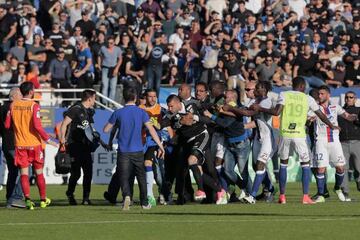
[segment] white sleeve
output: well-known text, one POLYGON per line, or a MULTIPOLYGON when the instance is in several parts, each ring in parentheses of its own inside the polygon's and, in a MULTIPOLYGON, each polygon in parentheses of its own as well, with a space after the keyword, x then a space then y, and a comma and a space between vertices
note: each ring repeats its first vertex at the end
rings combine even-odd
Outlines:
POLYGON ((319 110, 319 106, 316 102, 314 98, 310 96, 308 96, 308 101, 309 109, 313 111, 314 112, 318 110, 319 110))
POLYGON ((272 102, 270 98, 268 98, 260 102, 260 105, 262 108, 269 109, 272 107, 272 102))
POLYGON ((284 107, 285 103, 285 97, 283 92, 280 92, 280 93, 277 100, 277 105, 283 105, 284 107))

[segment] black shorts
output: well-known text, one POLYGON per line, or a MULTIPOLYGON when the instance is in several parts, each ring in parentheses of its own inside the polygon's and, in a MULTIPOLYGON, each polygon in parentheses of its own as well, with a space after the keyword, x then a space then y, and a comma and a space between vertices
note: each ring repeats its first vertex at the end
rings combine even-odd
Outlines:
POLYGON ((152 147, 148 147, 146 153, 145 151, 144 158, 145 160, 149 160, 153 161, 154 160, 155 152, 156 151, 158 150, 158 146, 150 146, 152 147))
POLYGON ((209 146, 210 142, 209 141, 210 139, 209 134, 206 129, 205 131, 204 131, 198 135, 193 137, 193 138, 188 139, 187 144, 186 144, 189 150, 190 148, 190 155, 192 155, 196 156, 198 160, 198 164, 202 165, 204 163, 205 157, 205 152, 209 146))

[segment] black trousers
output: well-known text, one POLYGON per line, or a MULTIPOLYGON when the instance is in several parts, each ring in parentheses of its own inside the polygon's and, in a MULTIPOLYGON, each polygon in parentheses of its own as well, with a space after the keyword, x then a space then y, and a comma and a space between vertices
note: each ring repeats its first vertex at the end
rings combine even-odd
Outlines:
POLYGON ((89 147, 83 144, 73 143, 68 146, 68 150, 70 155, 73 159, 71 166, 70 176, 68 185, 68 189, 66 193, 68 195, 73 195, 78 181, 81 175, 81 168, 83 171, 83 199, 89 199, 91 189, 91 185, 93 170, 93 161, 89 147))
POLYGON ((4 156, 6 159, 8 171, 8 176, 6 186, 6 199, 8 200, 12 195, 14 191, 16 184, 17 176, 18 178, 19 169, 15 166, 14 161, 14 150, 12 151, 8 151, 4 150, 4 156))
MULTIPOLYGON (((108 186, 108 190, 107 191, 111 200, 116 201, 117 197, 121 187, 120 176, 119 169, 117 166, 115 172, 112 176, 111 180, 108 186)), ((135 176, 133 173, 131 177, 130 175, 130 180, 131 197, 132 199, 133 193, 133 188, 135 177, 135 176)))
POLYGON ((184 149, 183 144, 184 146, 184 142, 179 142, 174 148, 174 156, 176 156, 176 180, 175 191, 180 199, 189 200, 187 201, 192 201, 193 199, 194 190, 193 190, 190 176, 189 171, 187 158, 189 157, 191 149, 184 149))
POLYGON ((133 180, 132 175, 136 176, 140 192, 140 199, 141 205, 148 205, 147 195, 146 180, 146 175, 144 163, 144 156, 143 152, 128 153, 124 153, 118 152, 117 159, 117 166, 121 185, 122 193, 123 197, 130 196, 132 195, 132 190, 131 183, 133 180))

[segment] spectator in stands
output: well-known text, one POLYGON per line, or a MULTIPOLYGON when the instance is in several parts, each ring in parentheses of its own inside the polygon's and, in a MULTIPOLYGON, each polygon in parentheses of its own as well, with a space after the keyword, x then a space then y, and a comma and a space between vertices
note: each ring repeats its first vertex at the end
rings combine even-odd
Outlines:
POLYGON ((9 51, 14 40, 15 34, 16 36, 17 27, 17 23, 16 19, 13 14, 8 13, 7 6, 3 4, 1 5, 0 6, 0 38, 1 50, 0 55, 1 59, 3 59, 9 51))
POLYGON ((83 10, 81 14, 82 18, 82 19, 77 21, 75 25, 75 27, 80 27, 82 34, 85 37, 89 40, 90 40, 96 35, 95 30, 96 29, 95 24, 90 18, 90 11, 86 10, 83 10))
POLYGON ((12 77, 12 73, 9 71, 9 67, 8 63, 4 60, 0 62, 0 83, 9 83, 12 77))
POLYGON ((119 72, 122 61, 122 53, 121 49, 117 46, 115 46, 115 40, 113 37, 109 37, 107 41, 107 47, 103 46, 101 47, 98 61, 102 71, 102 94, 107 97, 111 99, 115 99, 116 92, 116 88, 118 77, 119 72))
POLYGON ((80 88, 91 88, 93 87, 94 77, 94 68, 91 51, 89 49, 87 40, 85 38, 81 39, 77 42, 78 51, 77 56, 77 64, 76 68, 74 72, 74 77, 77 78, 77 87, 80 88))
POLYGON ((28 25, 23 26, 22 31, 22 33, 26 40, 25 41, 26 46, 27 48, 34 44, 35 37, 33 36, 37 35, 42 39, 44 35, 44 33, 42 29, 38 24, 36 18, 36 16, 31 16, 28 25))
POLYGON ((352 65, 348 65, 346 69, 345 81, 348 87, 349 87, 360 84, 360 58, 359 56, 355 56, 354 58, 353 56, 353 63, 352 65))
POLYGON ((162 43, 162 37, 161 33, 155 33, 154 37, 155 41, 153 45, 151 44, 149 47, 148 52, 146 56, 148 63, 146 71, 147 79, 147 87, 150 89, 154 89, 157 91, 157 95, 159 95, 160 90, 160 86, 162 74, 162 64, 161 59, 165 51, 165 47, 162 43))
POLYGON ((25 63, 26 52, 26 48, 24 46, 24 37, 21 36, 17 37, 16 44, 16 46, 12 47, 9 52, 9 55, 16 57, 20 63, 25 63))
MULTIPOLYGON (((62 88, 69 89, 71 88, 70 82, 71 74, 71 68, 69 63, 65 58, 65 53, 63 48, 59 48, 56 52, 57 58, 53 59, 50 63, 48 75, 48 79, 51 79, 51 87, 55 88, 56 89, 62 88)), ((74 95, 71 93, 65 93, 67 92, 60 94, 64 98, 70 98, 74 95)), ((69 105, 71 101, 63 101, 61 106, 65 107, 69 106, 69 105)))

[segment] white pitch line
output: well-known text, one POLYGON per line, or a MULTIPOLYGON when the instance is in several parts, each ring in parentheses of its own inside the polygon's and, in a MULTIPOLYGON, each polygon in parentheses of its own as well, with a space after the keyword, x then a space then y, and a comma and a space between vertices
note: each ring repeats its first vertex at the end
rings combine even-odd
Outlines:
POLYGON ((136 223, 142 223, 140 224, 149 223, 223 223, 221 222, 228 223, 253 222, 303 222, 303 221, 307 222, 311 222, 316 221, 314 222, 331 221, 348 221, 359 220, 360 218, 352 217, 347 218, 317 218, 291 219, 287 218, 277 219, 250 219, 228 220, 224 219, 220 220, 126 220, 104 221, 91 221, 81 222, 77 221, 71 222, 41 222, 43 223, 35 222, 11 223, 0 223, 0 226, 11 226, 42 225, 73 225, 75 224, 80 225, 103 224, 113 224, 136 223))

